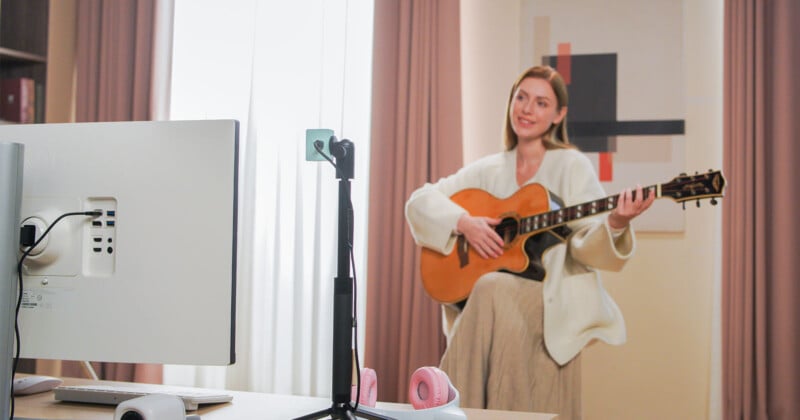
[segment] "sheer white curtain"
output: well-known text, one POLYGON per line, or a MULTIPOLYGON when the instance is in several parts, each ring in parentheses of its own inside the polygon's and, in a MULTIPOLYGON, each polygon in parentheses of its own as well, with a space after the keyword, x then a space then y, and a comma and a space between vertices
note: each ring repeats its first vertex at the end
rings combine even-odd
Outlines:
POLYGON ((170 120, 232 118, 240 120, 241 173, 240 178, 239 280, 237 294, 237 363, 228 367, 165 366, 164 382, 173 384, 321 396, 330 396, 331 370, 333 279, 336 274, 338 181, 329 162, 305 162, 305 129, 327 127, 356 144, 356 163, 352 194, 355 216, 355 251, 359 318, 363 320, 365 291, 366 231, 373 1, 319 0, 285 1, 231 0, 176 0, 174 7, 170 120))

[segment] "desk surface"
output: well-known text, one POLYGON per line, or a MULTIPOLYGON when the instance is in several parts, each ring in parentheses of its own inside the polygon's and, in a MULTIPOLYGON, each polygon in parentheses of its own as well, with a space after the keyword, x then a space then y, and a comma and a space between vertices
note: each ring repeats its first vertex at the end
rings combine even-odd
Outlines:
MULTIPOLYGON (((203 406, 195 413, 200 415, 202 420, 213 420, 234 419, 239 420, 290 419, 329 408, 332 404, 329 398, 297 396, 235 391, 227 391, 234 397, 232 402, 223 404, 203 406)), ((68 419, 113 420, 114 406, 59 402, 53 399, 53 391, 33 395, 16 397, 15 415, 21 417, 51 419, 68 419)), ((557 418, 552 414, 529 413, 471 409, 463 409, 469 419, 550 420, 557 418)), ((65 378, 64 385, 91 384, 99 382, 81 379, 65 378)), ((411 409, 408 404, 379 403, 379 407, 394 409, 411 409)))

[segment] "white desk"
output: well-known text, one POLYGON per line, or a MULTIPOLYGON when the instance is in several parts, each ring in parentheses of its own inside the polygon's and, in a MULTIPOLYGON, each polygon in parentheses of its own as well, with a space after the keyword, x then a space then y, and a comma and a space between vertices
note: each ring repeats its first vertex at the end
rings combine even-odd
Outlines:
MULTIPOLYGON (((330 398, 296 396, 233 391, 227 391, 234 396, 233 402, 217 405, 203 406, 194 414, 199 414, 202 420, 222 420, 226 419, 247 420, 263 420, 267 419, 286 420, 323 410, 331 406, 330 398)), ((20 417, 54 419, 64 419, 109 420, 113 419, 114 407, 110 406, 72 403, 67 403, 54 400, 53 391, 16 398, 16 416, 20 417)), ((529 413, 471 409, 463 409, 469 419, 484 420, 494 419, 513 420, 551 420, 556 418, 554 414, 529 413)), ((99 383, 91 380, 65 378, 64 385, 88 384, 99 383)), ((410 408, 407 404, 379 403, 379 407, 395 409, 410 408)))

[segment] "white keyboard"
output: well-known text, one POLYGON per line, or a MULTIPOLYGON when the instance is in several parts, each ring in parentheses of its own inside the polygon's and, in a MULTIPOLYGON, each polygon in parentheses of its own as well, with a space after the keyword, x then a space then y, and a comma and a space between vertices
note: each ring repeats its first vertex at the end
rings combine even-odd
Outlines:
POLYGON ((116 405, 123 401, 151 394, 166 394, 179 396, 184 401, 185 409, 189 411, 197 410, 200 404, 216 404, 230 402, 234 397, 222 391, 218 391, 162 385, 141 384, 121 385, 104 384, 97 385, 61 386, 54 388, 55 399, 66 402, 73 402, 116 405))

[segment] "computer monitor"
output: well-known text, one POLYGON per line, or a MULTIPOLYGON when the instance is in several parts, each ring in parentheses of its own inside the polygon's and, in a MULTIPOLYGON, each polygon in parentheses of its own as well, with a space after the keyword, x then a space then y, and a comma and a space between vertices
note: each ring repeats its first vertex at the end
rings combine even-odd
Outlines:
POLYGON ((235 362, 235 320, 237 239, 238 122, 233 120, 123 122, 13 125, 0 125, 0 141, 24 144, 23 189, 20 216, 21 225, 34 225, 38 237, 62 213, 99 210, 103 215, 64 217, 25 261, 20 316, 21 356, 27 358, 90 361, 206 365, 227 365, 235 362))

